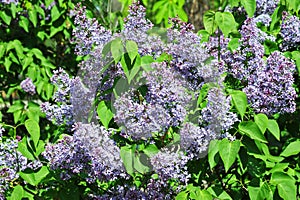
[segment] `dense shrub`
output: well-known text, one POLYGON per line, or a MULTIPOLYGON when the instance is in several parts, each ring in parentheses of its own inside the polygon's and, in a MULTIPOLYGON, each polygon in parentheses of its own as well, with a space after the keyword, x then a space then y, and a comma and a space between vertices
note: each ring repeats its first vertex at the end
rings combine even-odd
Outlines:
MULTIPOLYGON (((99 9, 99 5, 107 7, 105 3, 87 2, 83 5, 62 1, 6 1, 0 4, 1 31, 0 70, 3 108, 0 113, 0 199, 215 199, 296 199, 300 197, 299 144, 299 80, 300 54, 299 40, 300 36, 299 3, 292 1, 242 1, 216 2, 219 11, 209 10, 204 15, 204 29, 195 34, 193 25, 163 14, 169 7, 158 9, 158 5, 163 4, 163 0, 156 3, 143 1, 150 11, 138 2, 131 4, 123 23, 119 17, 127 11, 122 9, 115 13, 99 9), (157 11, 157 15, 152 18, 156 24, 164 23, 168 28, 158 29, 145 15, 157 11), (99 18, 91 18, 92 14, 99 18)), ((186 21, 182 1, 165 4, 174 8, 170 16, 177 14, 186 21)), ((124 1, 122 6, 126 7, 130 3, 124 1)))

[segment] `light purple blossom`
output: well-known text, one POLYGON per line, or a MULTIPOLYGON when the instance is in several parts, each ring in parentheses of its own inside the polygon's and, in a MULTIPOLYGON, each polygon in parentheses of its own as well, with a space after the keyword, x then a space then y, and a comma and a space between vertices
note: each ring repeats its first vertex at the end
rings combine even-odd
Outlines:
POLYGON ((26 79, 22 81, 20 85, 23 90, 31 95, 32 95, 36 94, 36 90, 35 90, 36 88, 31 79, 30 78, 26 78, 26 79))
POLYGON ((291 15, 284 11, 282 14, 282 22, 280 32, 280 36, 282 37, 283 41, 280 47, 284 51, 289 50, 295 48, 300 45, 300 20, 297 16, 291 15))
POLYGON ((274 51, 268 58, 265 64, 261 67, 249 77, 248 86, 244 90, 247 95, 250 102, 255 112, 261 112, 270 115, 277 113, 293 113, 296 108, 295 99, 297 95, 295 90, 293 87, 294 78, 293 80, 293 74, 295 70, 295 64, 290 60, 283 55, 278 51, 274 51))

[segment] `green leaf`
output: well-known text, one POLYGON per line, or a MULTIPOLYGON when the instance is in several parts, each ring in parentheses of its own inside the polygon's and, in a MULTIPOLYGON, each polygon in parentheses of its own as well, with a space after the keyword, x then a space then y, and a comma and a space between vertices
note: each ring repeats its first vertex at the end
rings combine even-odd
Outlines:
POLYGON ((219 156, 216 157, 216 155, 219 151, 219 140, 212 140, 209 145, 208 152, 208 161, 211 169, 216 166, 219 160, 219 156))
POLYGON ((32 140, 33 140, 35 146, 37 147, 38 142, 40 137, 40 129, 39 125, 35 120, 29 119, 25 121, 25 126, 30 135, 32 140))
POLYGON ((59 10, 58 9, 56 5, 54 5, 51 10, 51 18, 52 22, 56 21, 60 16, 59 10))
POLYGON ((239 38, 232 38, 228 44, 228 49, 232 51, 238 48, 240 44, 239 43, 239 38))
POLYGON ((21 27, 28 33, 29 31, 29 22, 27 18, 23 16, 20 16, 19 25, 21 27))
POLYGON ((217 24, 215 20, 215 12, 211 10, 209 10, 205 12, 203 17, 203 21, 205 29, 209 34, 213 34, 216 30, 217 28, 217 24))
POLYGON ((257 125, 262 133, 264 134, 268 126, 268 118, 265 114, 259 113, 261 114, 258 114, 254 116, 254 120, 257 125))
POLYGON ((190 198, 196 200, 212 200, 213 198, 211 194, 207 191, 206 190, 202 190, 198 189, 199 190, 191 191, 190 194, 190 198))
POLYGON ((146 156, 145 154, 141 154, 139 155, 135 155, 134 158, 134 169, 136 169, 139 173, 144 174, 150 171, 150 168, 142 163, 141 160, 143 160, 143 157, 145 162, 146 156))
POLYGON ((229 3, 231 8, 236 7, 240 6, 239 5, 240 0, 229 0, 229 3))
POLYGON ((119 62, 122 57, 124 53, 124 50, 122 42, 120 38, 118 38, 116 39, 111 42, 111 47, 110 45, 112 55, 116 64, 119 62))
POLYGON ((229 139, 223 139, 219 144, 219 153, 222 160, 224 164, 225 169, 226 173, 234 162, 238 154, 240 147, 240 142, 239 140, 231 141, 227 140, 229 139))
POLYGON ((296 186, 294 181, 282 181, 281 183, 277 185, 279 196, 283 198, 285 200, 295 200, 297 199, 296 194, 296 186))
POLYGON ((18 151, 24 156, 30 160, 35 160, 35 158, 31 152, 29 148, 28 150, 27 140, 26 138, 28 137, 23 137, 23 139, 19 142, 18 143, 18 151))
POLYGON ((280 155, 286 157, 288 157, 294 155, 299 155, 300 151, 300 140, 296 140, 298 141, 295 141, 289 144, 280 155))
POLYGON ((14 123, 17 124, 21 117, 21 115, 23 111, 22 110, 18 110, 13 113, 14 119, 14 123))
POLYGON ((14 104, 10 106, 7 112, 8 113, 13 113, 19 110, 23 110, 24 108, 24 103, 20 101, 16 101, 13 103, 14 104))
POLYGON ((245 93, 241 91, 236 90, 230 93, 230 94, 232 98, 233 103, 236 108, 238 112, 241 116, 243 118, 246 112, 247 106, 248 105, 247 102, 247 97, 245 93))
POLYGON ((135 149, 135 145, 131 145, 133 146, 125 146, 121 147, 120 154, 122 160, 126 170, 128 174, 132 175, 134 171, 134 166, 133 168, 134 164, 133 161, 135 149))
POLYGON ((6 11, 0 11, 0 16, 3 21, 8 25, 10 25, 11 20, 11 16, 8 15, 4 12, 6 11))
POLYGON ((146 146, 143 150, 144 153, 149 157, 151 157, 155 155, 159 152, 159 150, 155 144, 150 144, 146 146))
POLYGON ((38 157, 43 151, 44 153, 45 147, 45 142, 41 140, 40 140, 37 147, 36 148, 35 156, 38 157))
POLYGON ((261 132, 259 128, 256 124, 255 122, 251 121, 244 121, 240 123, 238 127, 240 133, 245 134, 251 138, 255 140, 260 141, 265 143, 269 143, 268 142, 264 136, 261 132))
POLYGON ((248 186, 249 195, 251 200, 259 200, 263 199, 272 200, 273 198, 273 194, 272 190, 270 186, 267 182, 264 182, 260 187, 256 187, 248 186))
POLYGON ((187 191, 183 191, 179 193, 178 193, 176 197, 175 196, 175 200, 187 200, 188 198, 188 193, 185 192, 187 191))
POLYGON ((295 60, 296 66, 298 71, 298 75, 300 75, 300 51, 293 51, 292 54, 292 59, 295 60))
POLYGON ((256 0, 241 0, 241 3, 245 9, 248 15, 248 17, 253 17, 254 14, 256 10, 256 0))
POLYGON ((22 186, 20 185, 16 185, 18 186, 15 186, 13 191, 11 195, 8 199, 9 200, 22 200, 22 199, 24 196, 24 190, 22 186))
POLYGON ((237 27, 237 23, 236 23, 233 15, 229 12, 216 12, 215 17, 216 22, 219 27, 225 36, 229 36, 227 35, 232 32, 237 30, 236 27, 237 27))
POLYGON ((11 2, 10 7, 11 5, 10 10, 12 14, 12 16, 15 20, 16 16, 16 15, 18 11, 16 5, 17 4, 12 3, 11 2))
POLYGON ((280 141, 280 130, 278 124, 276 120, 269 119, 267 128, 274 137, 279 141, 280 141))
POLYGON ((126 41, 126 50, 128 54, 131 61, 131 65, 133 62, 135 57, 137 56, 138 52, 138 48, 137 44, 133 41, 129 40, 130 41, 126 41))
POLYGON ((37 172, 26 173, 24 172, 20 172, 20 176, 28 183, 34 186, 37 186, 49 173, 49 171, 47 167, 46 166, 42 166, 40 170, 37 172))
POLYGON ((128 83, 130 84, 131 82, 139 71, 141 66, 141 59, 139 55, 137 55, 135 62, 131 70, 130 69, 130 73, 128 77, 128 83))
POLYGON ((101 101, 98 106, 97 109, 97 113, 100 120, 103 125, 108 129, 108 126, 110 122, 113 117, 113 113, 111 111, 106 105, 104 101, 101 101))
POLYGON ((30 22, 31 21, 32 22, 34 27, 38 26, 37 25, 37 13, 35 9, 30 10, 28 13, 30 22))
POLYGON ((276 185, 277 185, 278 192, 280 197, 281 197, 285 200, 296 200, 296 186, 295 184, 296 182, 294 178, 283 172, 274 172, 271 177, 270 183, 276 185))

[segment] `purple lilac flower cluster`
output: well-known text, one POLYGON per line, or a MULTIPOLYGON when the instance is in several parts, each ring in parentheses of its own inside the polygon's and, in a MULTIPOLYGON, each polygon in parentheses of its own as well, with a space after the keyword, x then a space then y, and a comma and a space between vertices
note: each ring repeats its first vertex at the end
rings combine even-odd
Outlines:
POLYGON ((154 170, 158 175, 162 182, 167 185, 169 179, 173 179, 178 181, 186 185, 190 177, 187 170, 187 166, 186 165, 188 161, 188 157, 184 155, 182 151, 176 152, 166 147, 162 149, 158 152, 158 153, 150 158, 151 164, 152 165, 154 170))
POLYGON ((201 157, 201 155, 206 155, 206 152, 208 148, 209 143, 212 138, 213 134, 207 132, 210 131, 205 129, 205 128, 198 127, 200 126, 189 122, 187 122, 183 124, 181 129, 180 130, 180 147, 181 147, 183 151, 187 152, 188 159, 192 159, 201 157))
POLYGON ((61 125, 65 123, 68 125, 72 125, 73 123, 72 105, 68 105, 67 102, 69 96, 71 80, 69 76, 64 70, 60 68, 59 70, 55 70, 53 75, 51 79, 51 81, 57 88, 56 92, 54 93, 53 97, 54 101, 58 104, 51 104, 47 102, 42 103, 41 107, 41 111, 45 113, 47 119, 52 121, 58 125, 61 125))
POLYGON ((272 15, 275 9, 276 9, 279 2, 279 0, 256 0, 256 10, 255 15, 257 16, 263 14, 265 14, 272 15))
POLYGON ((75 132, 74 136, 66 136, 55 144, 50 144, 46 146, 46 150, 42 154, 50 163, 50 169, 59 172, 61 179, 66 180, 78 175, 85 179, 86 181, 91 183, 97 180, 106 181, 114 180, 126 176, 124 170, 119 153, 119 149, 109 137, 109 133, 102 127, 91 124, 79 124, 75 132))
POLYGON ((135 99, 136 93, 138 91, 129 91, 122 94, 114 103, 114 107, 116 111, 114 118, 117 123, 125 128, 126 135, 132 136, 132 139, 143 139, 152 137, 152 133, 156 133, 156 132, 160 133, 166 131, 170 126, 170 122, 172 119, 170 115, 167 111, 162 105, 156 104, 150 104, 145 101, 141 102, 137 99, 135 99))
POLYGON ((230 97, 226 97, 225 93, 221 87, 213 87, 208 91, 207 98, 207 103, 206 107, 201 110, 200 124, 206 124, 206 126, 205 126, 207 130, 211 131, 211 134, 209 134, 212 138, 213 139, 220 138, 220 134, 222 131, 227 132, 238 119, 235 113, 230 112, 230 101, 231 101, 230 97))
POLYGON ((275 40, 274 36, 269 36, 258 28, 254 19, 252 18, 247 18, 241 28, 240 32, 242 37, 239 41, 239 45, 237 49, 236 49, 231 52, 228 48, 229 38, 225 39, 224 36, 210 38, 209 42, 205 43, 204 45, 212 56, 219 57, 220 61, 218 61, 222 63, 221 67, 225 65, 225 70, 234 76, 234 77, 243 81, 246 81, 250 74, 258 68, 263 65, 264 47, 262 44, 265 40, 275 40))
POLYGON ((186 156, 184 156, 182 152, 175 152, 165 148, 157 154, 151 157, 151 163, 154 169, 157 174, 153 174, 151 178, 139 188, 125 184, 126 185, 119 185, 109 189, 104 195, 92 195, 93 199, 101 200, 116 199, 123 199, 127 200, 136 199, 150 200, 154 199, 161 200, 169 199, 173 199, 181 188, 180 187, 172 188, 169 184, 170 179, 178 181, 184 185, 186 185, 190 177, 189 173, 188 175, 186 164, 188 160, 186 156))
POLYGON ((278 52, 272 54, 268 57, 267 62, 264 59, 264 48, 262 44, 264 40, 274 40, 274 38, 265 34, 256 26, 256 21, 252 18, 248 18, 244 23, 240 31, 242 36, 239 41, 240 43, 239 47, 231 52, 227 49, 228 41, 223 39, 213 38, 209 40, 213 42, 205 44, 208 48, 211 55, 216 56, 217 52, 220 57, 220 62, 223 62, 228 72, 236 78, 241 80, 250 103, 255 111, 256 112, 262 112, 268 115, 273 114, 277 112, 282 113, 292 113, 295 109, 295 91, 292 86, 293 82, 293 72, 295 68, 295 65, 278 52), (221 43, 221 49, 217 51, 219 44, 219 40, 221 43), (275 59, 278 62, 270 62, 275 59))
POLYGON ((26 79, 22 81, 20 85, 23 90, 31 95, 32 95, 36 94, 36 90, 35 90, 36 88, 31 79, 30 78, 26 78, 26 79))
POLYGON ((18 172, 26 169, 27 167, 27 158, 23 156, 20 152, 17 151, 18 144, 18 140, 7 139, 6 141, 2 141, 2 138, 0 138, 0 197, 9 187, 9 183, 17 179, 18 179, 19 175, 18 172))
POLYGON ((77 44, 75 50, 78 55, 87 55, 91 53, 93 45, 97 45, 105 44, 110 41, 111 37, 111 32, 100 25, 99 25, 97 20, 95 19, 89 19, 86 17, 85 10, 86 10, 85 6, 81 6, 79 3, 75 8, 76 9, 72 11, 71 16, 75 16, 75 22, 74 20, 75 25, 77 25, 73 31, 74 38, 73 42, 77 44))
POLYGON ((152 29, 153 25, 151 21, 147 19, 146 18, 146 8, 136 3, 133 3, 129 8, 129 15, 125 18, 124 23, 124 28, 121 32, 120 37, 124 40, 131 40, 137 43, 139 48, 138 51, 140 55, 151 55, 155 57, 159 56, 163 51, 164 45, 164 44, 158 35, 154 34, 150 35, 148 32, 152 29))
POLYGON ((208 91, 207 98, 207 103, 206 107, 201 110, 201 114, 199 117, 199 122, 195 123, 187 122, 183 124, 180 130, 180 138, 181 136, 180 144, 181 148, 186 152, 189 159, 196 159, 201 157, 206 154, 207 149, 210 141, 214 139, 219 139, 225 136, 231 137, 228 131, 233 126, 235 122, 239 121, 237 115, 234 113, 230 112, 230 98, 226 96, 222 88, 218 87, 213 87, 208 91))
POLYGON ((247 95, 250 102, 253 108, 257 112, 261 112, 270 115, 277 113, 293 113, 296 108, 295 99, 297 95, 295 90, 293 87, 294 78, 293 80, 293 72, 295 72, 295 65, 292 61, 288 59, 278 51, 274 51, 267 59, 266 64, 259 68, 249 77, 248 82, 248 86, 243 90, 247 95))
POLYGON ((172 68, 168 67, 166 63, 152 63, 152 71, 144 72, 142 76, 145 78, 145 84, 148 90, 145 96, 141 99, 137 98, 137 94, 133 91, 122 94, 114 103, 114 107, 116 111, 115 121, 126 128, 127 134, 137 139, 141 139, 142 137, 147 138, 151 137, 154 132, 162 133, 172 126, 179 126, 180 124, 185 118, 187 114, 187 109, 192 102, 192 95, 188 93, 188 84, 182 76, 172 68))
POLYGON ((300 45, 300 19, 297 17, 293 15, 289 15, 288 13, 284 11, 282 14, 282 22, 281 26, 280 35, 282 37, 283 41, 280 47, 284 51, 295 48, 300 45))
POLYGON ((17 0, 1 0, 0 3, 9 4, 11 3, 18 4, 19 1, 17 0))
POLYGON ((195 28, 190 24, 182 22, 178 22, 178 20, 174 19, 172 20, 173 26, 169 29, 167 34, 168 38, 167 46, 165 51, 169 54, 172 55, 172 59, 170 63, 173 68, 177 70, 188 80, 190 84, 190 88, 196 90, 200 88, 204 82, 215 82, 219 80, 220 73, 215 63, 209 64, 205 64, 205 62, 210 56, 200 43, 201 38, 191 30, 195 28))

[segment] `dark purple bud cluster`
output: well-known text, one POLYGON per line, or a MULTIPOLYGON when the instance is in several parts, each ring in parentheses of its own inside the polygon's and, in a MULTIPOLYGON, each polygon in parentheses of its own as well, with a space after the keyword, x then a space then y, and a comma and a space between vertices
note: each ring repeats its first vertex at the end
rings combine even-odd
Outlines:
POLYGON ((293 113, 296 109, 295 98, 297 97, 295 89, 293 87, 294 80, 293 78, 293 74, 295 71, 295 65, 292 61, 288 59, 278 51, 274 51, 267 59, 266 64, 259 68, 249 77, 248 82, 248 86, 243 90, 247 95, 253 109, 257 112, 261 112, 270 115, 277 113, 293 113))
POLYGON ((295 48, 300 45, 300 19, 297 17, 293 15, 289 15, 288 13, 284 11, 282 15, 282 21, 280 33, 281 37, 282 37, 283 41, 281 45, 281 49, 284 51, 295 48))
POLYGON ((36 93, 36 88, 31 79, 30 78, 26 78, 26 79, 22 81, 20 85, 23 90, 31 95, 37 94, 36 93))

